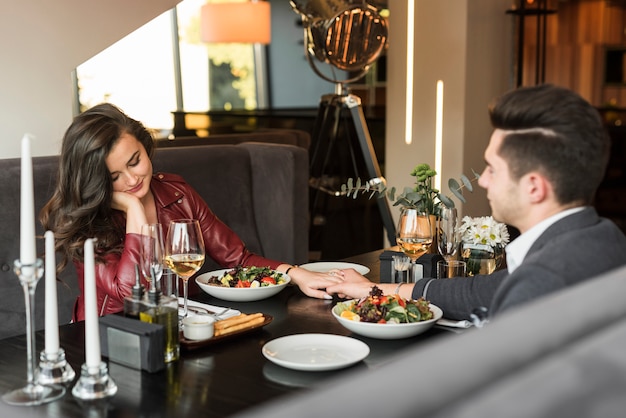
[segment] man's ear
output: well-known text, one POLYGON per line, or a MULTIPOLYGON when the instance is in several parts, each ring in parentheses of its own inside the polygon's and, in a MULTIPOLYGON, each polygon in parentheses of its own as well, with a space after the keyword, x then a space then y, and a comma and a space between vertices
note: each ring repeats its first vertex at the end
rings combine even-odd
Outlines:
POLYGON ((522 186, 526 193, 531 203, 540 203, 547 199, 552 193, 552 188, 551 184, 545 176, 537 172, 531 172, 522 177, 522 186))

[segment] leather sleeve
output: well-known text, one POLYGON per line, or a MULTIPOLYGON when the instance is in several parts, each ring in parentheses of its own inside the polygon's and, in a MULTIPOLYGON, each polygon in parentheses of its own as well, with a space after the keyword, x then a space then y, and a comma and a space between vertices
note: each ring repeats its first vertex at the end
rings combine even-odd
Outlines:
MULTIPOLYGON (((108 254, 105 258, 104 263, 98 262, 95 265, 96 286, 99 311, 99 316, 122 311, 125 297, 131 294, 132 288, 135 283, 135 264, 139 264, 140 258, 140 234, 126 234, 123 254, 108 254)), ((76 303, 74 314, 74 320, 84 320, 84 265, 81 261, 75 263, 81 289, 81 293, 76 303)), ((147 285, 147 281, 141 276, 142 284, 147 285)))

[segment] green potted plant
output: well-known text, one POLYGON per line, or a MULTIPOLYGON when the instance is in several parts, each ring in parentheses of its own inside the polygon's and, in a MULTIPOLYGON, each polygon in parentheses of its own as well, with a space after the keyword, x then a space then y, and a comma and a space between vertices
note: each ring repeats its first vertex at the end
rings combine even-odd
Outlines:
MULTIPOLYGON (((358 177, 355 181, 351 178, 341 187, 342 193, 350 197, 356 198, 361 193, 370 193, 370 198, 376 195, 380 198, 387 197, 394 206, 401 206, 401 213, 414 208, 419 212, 423 212, 429 215, 433 240, 428 252, 437 253, 437 221, 440 217, 442 206, 449 208, 455 208, 454 202, 450 197, 443 194, 433 186, 433 179, 438 173, 427 164, 423 163, 417 165, 409 175, 415 177, 415 185, 411 187, 405 187, 402 193, 396 195, 395 186, 388 189, 385 180, 375 182, 371 181, 364 183, 358 177)), ((467 176, 461 175, 460 182, 455 179, 450 179, 447 184, 452 194, 462 202, 466 201, 462 193, 464 188, 473 192, 472 182, 467 176)), ((475 179, 479 178, 478 174, 473 172, 475 179)))
MULTIPOLYGON (((409 175, 415 177, 415 185, 411 187, 405 187, 402 193, 396 195, 396 187, 387 188, 386 181, 371 182, 364 182, 359 178, 355 179, 349 178, 346 184, 341 185, 341 191, 349 197, 356 198, 360 192, 364 194, 370 193, 370 197, 377 195, 380 199, 385 197, 396 206, 401 206, 414 208, 426 211, 430 214, 439 217, 442 205, 449 208, 455 208, 454 202, 450 197, 443 194, 433 186, 433 179, 437 173, 425 162, 417 165, 409 175)), ((448 179, 448 186, 450 191, 460 202, 465 203, 465 199, 462 192, 466 189, 471 192, 473 191, 472 181, 466 175, 460 175, 460 182, 455 179, 448 179)), ((474 180, 478 179, 479 175, 473 171, 474 180)))

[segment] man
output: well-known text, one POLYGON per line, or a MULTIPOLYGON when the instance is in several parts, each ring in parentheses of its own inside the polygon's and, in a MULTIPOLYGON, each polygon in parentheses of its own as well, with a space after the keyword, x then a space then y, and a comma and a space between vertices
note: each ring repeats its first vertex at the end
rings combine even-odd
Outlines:
MULTIPOLYGON (((519 228, 521 235, 506 247, 507 268, 488 275, 440 280, 425 278, 412 285, 379 284, 384 293, 398 293, 403 297, 416 299, 422 296, 443 309, 445 318, 468 319, 475 309, 487 307, 489 318, 509 309, 626 264, 626 237, 611 221, 599 217, 591 204, 605 171, 609 155, 610 141, 596 109, 572 91, 549 84, 514 90, 497 99, 489 111, 494 130, 485 153, 486 166, 479 180, 479 185, 486 189, 494 219, 519 228)), ((327 292, 356 298, 367 295, 373 284, 355 272, 346 269, 343 282, 327 288, 327 292)))

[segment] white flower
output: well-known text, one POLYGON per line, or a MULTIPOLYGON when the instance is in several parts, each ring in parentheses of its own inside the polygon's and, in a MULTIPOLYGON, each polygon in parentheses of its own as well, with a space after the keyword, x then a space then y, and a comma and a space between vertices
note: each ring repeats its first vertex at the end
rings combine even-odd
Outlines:
POLYGON ((494 246, 498 245, 505 246, 509 241, 509 234, 505 224, 497 222, 490 216, 473 218, 466 216, 462 218, 462 223, 458 230, 462 241, 471 244, 480 244, 494 246))

